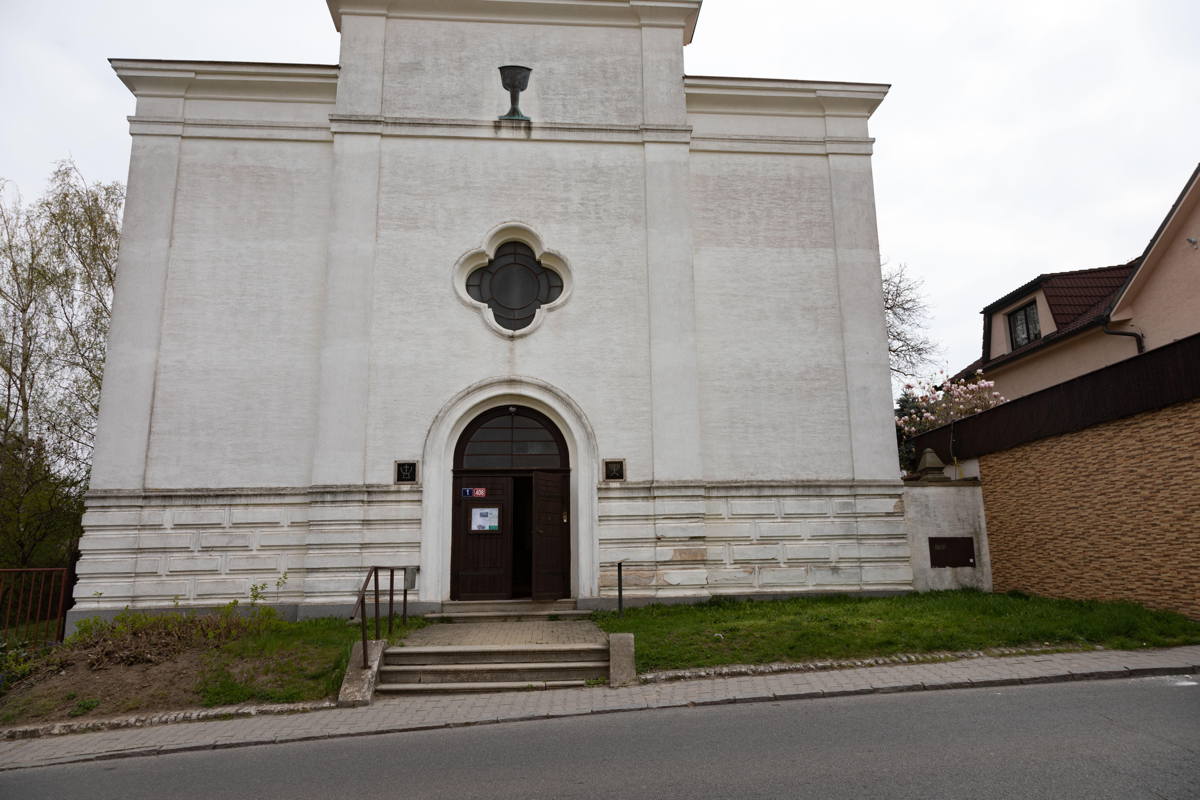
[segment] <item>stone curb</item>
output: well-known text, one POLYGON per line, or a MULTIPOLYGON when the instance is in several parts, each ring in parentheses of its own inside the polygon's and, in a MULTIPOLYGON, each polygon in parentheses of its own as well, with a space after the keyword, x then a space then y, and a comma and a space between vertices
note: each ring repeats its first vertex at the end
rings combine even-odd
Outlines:
MULTIPOLYGON (((547 719, 576 717, 644 710, 799 700, 811 700, 866 695, 1086 681, 1200 674, 1200 665, 1171 667, 1120 667, 1014 678, 993 678, 888 684, 884 683, 870 687, 829 690, 818 689, 737 695, 692 701, 668 701, 654 704, 634 703, 624 706, 555 713, 549 712, 472 720, 403 724, 360 731, 298 735, 225 742, 138 747, 44 761, 33 765, 0 765, 0 772, 68 764, 176 753, 249 747, 271 744, 294 743, 486 725, 547 719)), ((333 703, 312 704, 319 708, 333 708, 333 703)), ((269 713, 260 709, 277 707, 259 707, 257 713, 269 713)))
POLYGON ((776 662, 765 664, 735 664, 645 673, 639 676, 640 684, 654 684, 674 681, 828 671, 887 666, 896 666, 943 663, 969 659, 1031 655, 1077 653, 1114 652, 1099 647, 1011 647, 964 651, 945 651, 852 659, 841 659, 807 662, 776 662))
POLYGON ((186 722, 196 722, 267 715, 293 714, 334 708, 338 705, 332 700, 285 704, 224 706, 212 708, 162 712, 127 717, 51 723, 35 726, 0 728, 0 742, 81 733, 99 732, 186 722))

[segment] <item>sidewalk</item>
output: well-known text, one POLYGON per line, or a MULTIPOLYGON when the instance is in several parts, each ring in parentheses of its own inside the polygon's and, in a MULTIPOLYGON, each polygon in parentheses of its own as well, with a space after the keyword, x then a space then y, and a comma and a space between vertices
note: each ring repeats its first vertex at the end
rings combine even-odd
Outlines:
POLYGON ((971 659, 948 662, 646 684, 622 689, 599 687, 552 691, 381 698, 368 707, 158 726, 0 742, 0 770, 107 759, 493 723, 636 710, 725 703, 807 699, 874 693, 962 688, 1200 672, 1200 645, 1163 650, 1111 651, 971 659))

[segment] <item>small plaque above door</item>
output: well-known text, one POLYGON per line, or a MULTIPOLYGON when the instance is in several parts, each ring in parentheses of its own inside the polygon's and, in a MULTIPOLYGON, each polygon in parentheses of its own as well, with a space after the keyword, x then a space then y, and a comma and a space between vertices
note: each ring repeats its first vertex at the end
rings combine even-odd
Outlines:
POLYGON ((498 532, 500 529, 500 509, 496 507, 486 508, 471 508, 471 521, 470 532, 498 532))

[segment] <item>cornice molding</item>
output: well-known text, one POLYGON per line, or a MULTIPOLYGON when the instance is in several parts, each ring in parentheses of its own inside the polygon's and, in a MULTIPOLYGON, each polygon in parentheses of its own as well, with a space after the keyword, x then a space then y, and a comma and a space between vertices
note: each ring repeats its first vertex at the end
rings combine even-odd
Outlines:
POLYGON ((130 125, 130 133, 134 136, 170 136, 188 138, 233 139, 314 142, 332 142, 332 135, 328 125, 315 125, 311 123, 210 119, 185 119, 133 116, 128 118, 130 125))
POLYGON ((722 134, 718 135, 704 135, 698 134, 693 137, 690 149, 694 152, 745 153, 773 155, 872 155, 874 139, 868 138, 863 139, 836 137, 818 138, 751 136, 722 134))
MULTIPOLYGON (((354 484, 338 485, 184 488, 160 488, 89 490, 85 497, 88 509, 139 507, 145 505, 155 507, 174 502, 196 501, 197 505, 297 503, 394 502, 396 498, 419 500, 424 487, 418 484, 354 484)), ((731 496, 816 497, 892 496, 908 487, 901 481, 867 481, 816 479, 787 480, 633 481, 620 483, 598 482, 595 486, 600 499, 619 499, 630 496, 671 497, 727 497, 731 496)))
POLYGON ((331 142, 334 135, 365 135, 391 137, 525 140, 537 142, 573 142, 634 145, 656 143, 688 145, 692 151, 792 155, 872 155, 874 142, 872 138, 831 137, 817 138, 716 134, 693 134, 691 128, 568 124, 539 124, 528 129, 473 120, 452 120, 333 115, 329 125, 300 122, 258 121, 223 119, 155 117, 142 115, 129 117, 131 135, 331 142))
POLYGON ((481 22, 620 27, 679 27, 684 45, 691 43, 703 0, 326 0, 336 30, 341 30, 343 16, 386 16, 390 18, 481 22))
POLYGON ((520 126, 493 120, 411 118, 386 116, 336 115, 329 116, 334 134, 371 134, 375 135, 441 138, 474 138, 540 141, 620 143, 637 144, 648 142, 660 142, 686 144, 691 140, 691 128, 685 127, 601 125, 581 123, 538 123, 527 126, 520 126))
POLYGON ((689 113, 769 115, 774 116, 833 116, 870 117, 885 97, 891 86, 884 84, 873 84, 697 76, 685 76, 685 91, 689 113))
POLYGON ((174 97, 181 98, 333 103, 336 95, 339 68, 335 65, 280 64, 264 63, 137 60, 110 59, 110 64, 122 82, 136 97, 174 97))

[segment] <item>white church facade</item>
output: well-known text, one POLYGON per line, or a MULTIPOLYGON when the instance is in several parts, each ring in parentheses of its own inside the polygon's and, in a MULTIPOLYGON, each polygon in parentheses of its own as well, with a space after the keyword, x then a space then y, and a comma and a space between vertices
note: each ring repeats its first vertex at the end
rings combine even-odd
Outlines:
POLYGON ((328 0, 341 40, 340 65, 113 60, 113 68, 137 99, 123 239, 74 617, 132 608, 211 607, 246 598, 251 585, 267 583, 269 600, 304 617, 348 610, 369 566, 419 566, 419 609, 452 600, 570 597, 583 608, 611 604, 621 563, 626 597, 638 600, 822 592, 907 591, 914 586, 896 454, 881 294, 868 119, 887 91, 882 85, 684 76, 683 55, 700 15, 701 0, 328 0))

